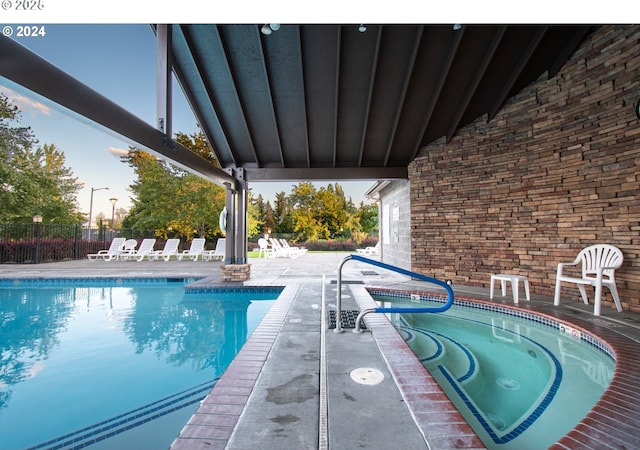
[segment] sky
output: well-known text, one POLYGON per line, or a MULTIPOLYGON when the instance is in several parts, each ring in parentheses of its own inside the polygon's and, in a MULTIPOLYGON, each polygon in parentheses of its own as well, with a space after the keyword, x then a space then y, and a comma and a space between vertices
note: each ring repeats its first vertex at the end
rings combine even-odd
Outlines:
MULTIPOLYGON (((149 24, 47 24, 44 37, 12 37, 18 42, 67 73, 131 112, 151 125, 155 123, 156 106, 155 93, 155 38, 149 24)), ((119 156, 129 148, 130 143, 97 127, 82 121, 63 108, 5 79, 0 76, 0 91, 21 109, 21 126, 30 126, 40 145, 55 144, 65 155, 66 163, 82 186, 78 194, 79 210, 88 215, 91 204, 91 193, 93 188, 92 219, 102 212, 108 220, 112 213, 111 197, 117 199, 114 207, 129 209, 132 205, 129 187, 135 178, 132 168, 120 161, 119 156)), ((197 123, 178 85, 174 82, 173 117, 173 131, 190 134, 198 132, 197 123)), ((278 192, 290 193, 295 182, 249 183, 253 197, 260 195, 272 202, 278 192)), ((371 203, 363 194, 375 183, 371 181, 339 181, 347 196, 357 204, 363 201, 371 203)), ((328 183, 317 183, 320 187, 328 183)))

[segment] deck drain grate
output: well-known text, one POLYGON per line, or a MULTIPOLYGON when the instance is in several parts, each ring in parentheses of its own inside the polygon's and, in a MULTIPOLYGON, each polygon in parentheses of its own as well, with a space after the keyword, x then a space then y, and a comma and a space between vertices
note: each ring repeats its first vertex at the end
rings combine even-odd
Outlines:
MULTIPOLYGON (((356 320, 360 312, 359 310, 341 310, 341 319, 342 328, 349 329, 355 329, 356 320)), ((336 329, 336 311, 332 310, 329 313, 329 329, 336 329)), ((360 322, 360 329, 367 329, 363 319, 360 322)))
POLYGON ((379 274, 375 271, 371 270, 363 270, 361 271, 362 275, 367 276, 374 276, 379 274))
MULTIPOLYGON (((359 280, 343 280, 340 282, 344 285, 345 284, 364 284, 364 282, 359 280)), ((331 280, 330 284, 337 284, 337 280, 331 280)))

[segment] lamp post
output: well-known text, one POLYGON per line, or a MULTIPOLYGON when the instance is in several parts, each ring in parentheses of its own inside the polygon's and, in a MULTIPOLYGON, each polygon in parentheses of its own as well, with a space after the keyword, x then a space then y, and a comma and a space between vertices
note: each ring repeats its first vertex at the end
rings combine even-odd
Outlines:
POLYGON ((109 187, 95 188, 92 187, 91 190, 90 203, 88 223, 89 237, 89 241, 93 240, 92 239, 91 225, 92 223, 92 214, 93 198, 93 194, 95 191, 102 190, 109 190, 109 187))
POLYGON ((36 241, 35 246, 35 253, 34 262, 35 264, 39 263, 40 255, 39 256, 40 250, 40 225, 43 219, 41 215, 37 214, 33 216, 33 222, 35 226, 35 237, 36 241))
POLYGON ((111 229, 114 230, 115 209, 115 205, 118 199, 114 197, 113 197, 108 200, 112 203, 112 212, 111 225, 111 229))

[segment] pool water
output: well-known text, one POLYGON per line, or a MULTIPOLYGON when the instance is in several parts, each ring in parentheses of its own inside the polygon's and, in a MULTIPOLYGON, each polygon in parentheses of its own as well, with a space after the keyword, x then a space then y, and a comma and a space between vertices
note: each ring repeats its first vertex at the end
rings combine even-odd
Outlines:
POLYGON ((230 291, 185 291, 184 287, 190 280, 168 280, 46 282, 41 284, 0 282, 0 448, 5 449, 40 448, 118 448, 155 449, 168 447, 221 375, 278 296, 279 289, 248 289, 238 293, 230 291))
MULTIPOLYGON (((610 382, 615 368, 615 362, 611 354, 596 345, 581 339, 579 330, 564 325, 556 326, 549 320, 540 323, 526 318, 465 306, 454 305, 448 312, 437 314, 388 314, 389 318, 415 353, 489 449, 534 449, 547 448, 575 427, 597 402, 610 382)), ((436 306, 439 304, 420 299, 419 305, 407 299, 373 296, 383 307, 436 306)))

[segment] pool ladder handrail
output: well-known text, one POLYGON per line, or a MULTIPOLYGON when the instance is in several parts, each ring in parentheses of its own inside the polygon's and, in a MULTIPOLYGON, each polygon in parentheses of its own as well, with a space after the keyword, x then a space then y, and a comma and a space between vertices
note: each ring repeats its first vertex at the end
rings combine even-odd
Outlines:
POLYGON ((351 260, 355 260, 389 270, 427 282, 441 286, 447 291, 448 298, 446 303, 439 307, 409 308, 372 308, 366 309, 360 312, 357 318, 354 333, 361 333, 360 321, 366 314, 373 313, 438 313, 446 311, 453 305, 454 299, 454 294, 452 289, 449 284, 440 280, 417 273, 375 260, 358 255, 353 254, 344 258, 338 268, 337 284, 336 319, 336 326, 333 332, 340 333, 343 331, 341 323, 341 318, 342 276, 342 269, 345 263, 351 260))

